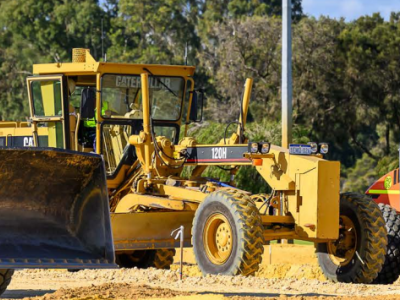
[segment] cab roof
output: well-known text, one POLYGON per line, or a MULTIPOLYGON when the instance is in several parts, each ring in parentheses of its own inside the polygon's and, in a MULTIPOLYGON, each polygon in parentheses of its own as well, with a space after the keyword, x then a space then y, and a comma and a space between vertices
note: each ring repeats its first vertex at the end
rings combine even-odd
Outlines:
POLYGON ((191 66, 148 64, 132 64, 124 63, 102 62, 98 62, 90 55, 90 51, 87 49, 73 49, 73 62, 67 63, 62 62, 45 64, 33 64, 33 74, 38 75, 63 74, 69 76, 83 75, 110 74, 133 74, 150 73, 161 76, 173 76, 192 77, 195 71, 195 67, 191 66), (75 54, 76 50, 79 51, 79 58, 75 54))

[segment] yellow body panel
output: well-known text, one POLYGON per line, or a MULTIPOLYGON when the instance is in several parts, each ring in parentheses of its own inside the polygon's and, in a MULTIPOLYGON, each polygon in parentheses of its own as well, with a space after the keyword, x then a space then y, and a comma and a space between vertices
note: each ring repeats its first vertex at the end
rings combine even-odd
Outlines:
POLYGON ((129 213, 111 213, 111 219, 115 249, 117 253, 121 251, 143 249, 170 248, 179 247, 179 241, 174 239, 171 235, 171 231, 178 228, 182 225, 184 226, 184 246, 191 246, 191 226, 194 215, 194 211, 184 211, 180 212, 172 211, 170 212, 129 213))
POLYGON ((295 233, 299 238, 314 239, 337 239, 339 230, 339 221, 340 171, 340 162, 327 161, 317 156, 295 155, 290 155, 288 150, 277 146, 272 146, 270 152, 275 157, 271 158, 263 158, 263 165, 255 168, 274 190, 278 191, 282 191, 284 195, 284 215, 290 215, 294 218, 296 226, 295 233))
POLYGON ((143 73, 144 68, 149 69, 154 75, 173 76, 177 76, 190 77, 194 75, 195 67, 187 66, 160 65, 146 64, 133 64, 111 63, 103 62, 101 63, 97 62, 92 64, 83 63, 41 64, 37 64, 33 65, 33 74, 41 75, 50 74, 64 74, 68 76, 75 75, 102 74, 139 74, 143 73))
POLYGON ((305 172, 300 172, 296 174, 296 196, 289 196, 289 201, 296 200, 300 204, 294 216, 296 223, 296 234, 301 237, 327 239, 334 239, 338 238, 339 226, 339 201, 340 163, 320 160, 319 160, 314 162, 315 167, 305 172))
MULTIPOLYGON (((0 138, 3 137, 5 138, 5 142, 4 146, 12 147, 13 146, 17 146, 12 144, 8 144, 8 137, 22 137, 24 138, 22 146, 28 147, 32 147, 34 146, 32 134, 32 128, 28 127, 28 123, 24 122, 0 122, 0 138)), ((48 136, 48 127, 38 127, 38 136, 48 136)))
POLYGON ((165 209, 176 210, 184 210, 184 205, 183 201, 173 200, 166 198, 152 196, 148 195, 132 194, 128 194, 120 200, 116 208, 115 213, 128 213, 132 211, 136 206, 141 205, 145 205, 149 207, 165 209))

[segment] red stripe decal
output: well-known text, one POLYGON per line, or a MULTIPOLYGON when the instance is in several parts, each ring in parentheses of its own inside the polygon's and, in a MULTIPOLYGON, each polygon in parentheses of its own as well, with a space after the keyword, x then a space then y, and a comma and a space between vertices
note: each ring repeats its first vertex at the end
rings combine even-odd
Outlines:
POLYGON ((187 162, 209 162, 207 161, 216 162, 247 162, 251 162, 251 160, 244 158, 240 158, 242 159, 188 159, 187 162))

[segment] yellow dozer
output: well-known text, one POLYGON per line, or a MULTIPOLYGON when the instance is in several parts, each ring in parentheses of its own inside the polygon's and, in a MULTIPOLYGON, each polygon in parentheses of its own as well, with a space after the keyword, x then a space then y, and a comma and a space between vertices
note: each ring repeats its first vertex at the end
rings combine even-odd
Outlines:
MULTIPOLYGON (((342 282, 370 283, 377 277, 385 260, 387 237, 384 220, 377 205, 365 196, 353 193, 340 194, 340 162, 326 161, 322 156, 328 151, 327 144, 292 145, 287 149, 272 145, 266 141, 249 141, 245 134, 246 117, 251 95, 252 79, 246 81, 237 132, 226 138, 222 134, 219 144, 203 145, 187 135, 189 123, 202 121, 203 92, 195 90, 193 77, 195 68, 188 66, 125 64, 95 61, 87 49, 74 49, 72 63, 61 63, 33 65, 34 76, 27 78, 31 116, 28 123, 4 123, 1 129, 0 142, 6 147, 19 146, 50 147, 79 152, 83 155, 101 154, 104 158, 115 252, 118 264, 123 267, 146 267, 169 268, 178 244, 170 234, 174 229, 184 226, 184 245, 193 248, 198 265, 204 274, 251 275, 258 271, 266 242, 279 239, 295 239, 314 242, 322 270, 329 279, 342 282), (234 178, 239 168, 245 166, 255 168, 271 187, 270 194, 255 194, 236 188, 234 178), (231 176, 230 183, 202 176, 208 166, 223 166, 231 176)), ((66 177, 48 161, 47 166, 55 172, 50 181, 49 171, 37 185, 47 180, 49 185, 55 184, 66 177)), ((66 159, 64 166, 81 165, 79 161, 66 159)), ((99 192, 106 187, 99 184, 99 192)), ((78 176, 75 181, 83 182, 78 176)))
MULTIPOLYGON (((16 268, 66 268, 70 269, 95 268, 115 268, 115 253, 113 244, 109 211, 109 200, 106 182, 104 162, 99 154, 72 151, 70 147, 64 147, 65 138, 51 142, 51 123, 47 121, 48 127, 38 129, 41 135, 44 129, 46 133, 46 142, 40 147, 34 147, 32 125, 27 123, 7 122, 0 122, 0 278, 0 294, 4 292, 16 268)), ((43 113, 42 117, 48 121, 50 115, 58 115, 63 117, 66 103, 56 102, 61 100, 55 92, 48 89, 45 95, 53 97, 53 103, 44 101, 40 104, 43 113)), ((63 132, 62 125, 55 122, 54 130, 58 133, 63 132)))
POLYGON ((9 148, 0 148, 0 226, 1 230, 0 237, 0 294, 4 292, 11 279, 14 268, 66 268, 71 269, 94 268, 113 268, 115 260, 110 221, 104 165, 101 155, 78 153, 71 151, 47 148, 9 148))

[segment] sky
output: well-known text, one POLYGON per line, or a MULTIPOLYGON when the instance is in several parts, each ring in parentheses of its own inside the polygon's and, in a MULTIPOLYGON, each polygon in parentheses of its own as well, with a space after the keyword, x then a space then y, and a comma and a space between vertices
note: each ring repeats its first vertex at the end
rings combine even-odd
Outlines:
POLYGON ((346 21, 352 21, 363 15, 370 15, 375 12, 380 12, 383 17, 387 20, 389 19, 391 11, 396 11, 400 12, 400 0, 303 0, 302 3, 304 13, 308 15, 318 17, 321 15, 329 16, 333 18, 337 18, 344 17, 346 21))

